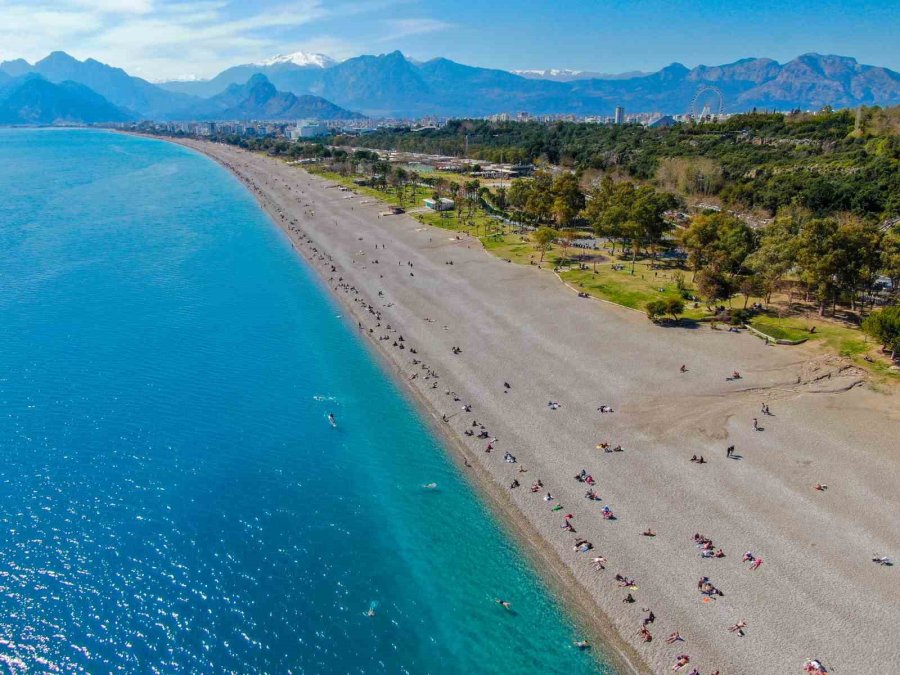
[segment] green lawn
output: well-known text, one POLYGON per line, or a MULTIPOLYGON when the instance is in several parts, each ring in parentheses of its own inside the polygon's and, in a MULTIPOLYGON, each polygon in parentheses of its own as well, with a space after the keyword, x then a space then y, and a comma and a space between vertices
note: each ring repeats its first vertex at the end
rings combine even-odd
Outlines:
POLYGON ((790 324, 790 320, 771 317, 762 316, 751 319, 750 325, 754 328, 777 340, 784 340, 797 341, 813 337, 806 328, 795 327, 790 324))
MULTIPOLYGON (((559 268, 559 274, 564 281, 592 296, 642 312, 647 303, 660 298, 681 297, 674 279, 675 269, 662 266, 655 270, 651 269, 649 260, 638 260, 632 276, 630 260, 611 255, 608 251, 586 251, 570 248, 563 257, 564 248, 555 243, 545 254, 541 267, 548 269, 559 268), (578 269, 582 261, 589 269, 578 269), (620 265, 624 268, 616 271, 612 265, 620 265), (596 265, 592 256, 598 256, 596 265)), ((821 344, 830 351, 849 358, 868 370, 895 378, 900 378, 897 373, 888 370, 888 365, 881 360, 865 361, 864 356, 877 351, 877 345, 867 342, 863 333, 855 327, 824 320, 811 315, 782 317, 770 312, 754 318, 750 323, 753 327, 773 338, 795 341, 806 338, 809 342, 821 344)), ((423 211, 410 214, 422 223, 478 237, 486 250, 499 257, 520 264, 538 264, 541 255, 528 235, 517 233, 481 211, 475 215, 471 224, 465 223, 454 210, 442 213, 423 211)), ((399 206, 398 195, 392 189, 383 190, 353 185, 353 178, 313 168, 316 174, 351 188, 358 194, 399 206)), ((431 189, 416 188, 414 196, 409 196, 402 206, 408 209, 422 208, 424 199, 431 196, 431 189)), ((684 318, 697 320, 709 317, 710 313, 703 304, 695 308, 693 302, 685 301, 684 318)), ((690 290, 690 273, 684 273, 685 282, 690 290)), ((743 301, 739 300, 734 304, 740 308, 743 301)))

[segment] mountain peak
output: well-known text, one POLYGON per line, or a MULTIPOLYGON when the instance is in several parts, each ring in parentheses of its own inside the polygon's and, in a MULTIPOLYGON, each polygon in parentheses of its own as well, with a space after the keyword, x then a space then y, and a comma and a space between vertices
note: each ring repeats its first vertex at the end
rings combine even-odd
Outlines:
POLYGON ((289 54, 275 56, 255 65, 270 66, 288 63, 302 67, 328 68, 336 64, 335 60, 328 56, 320 53, 313 53, 301 51, 297 51, 289 54))
POLYGON ((50 53, 43 59, 35 63, 36 66, 51 64, 76 64, 80 63, 78 60, 67 53, 63 51, 54 51, 50 53))

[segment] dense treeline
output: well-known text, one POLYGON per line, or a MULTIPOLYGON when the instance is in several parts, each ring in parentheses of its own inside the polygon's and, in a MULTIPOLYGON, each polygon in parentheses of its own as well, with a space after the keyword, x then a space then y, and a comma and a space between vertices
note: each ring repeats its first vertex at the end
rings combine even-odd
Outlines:
MULTIPOLYGON (((582 194, 575 174, 564 172, 555 177, 539 171, 532 180, 518 180, 496 195, 521 220, 538 228, 533 238, 542 254, 554 239, 566 245, 578 236, 574 230, 587 230, 612 242, 612 249, 629 247, 633 275, 636 256, 647 253, 653 266, 661 249, 675 250, 683 254, 692 279, 679 278, 678 284, 685 297, 697 297, 710 306, 742 294, 745 307, 751 297, 762 297, 767 304, 775 291, 787 293, 789 306, 797 293, 818 306, 820 314, 835 312, 838 304, 848 307, 857 317, 886 298, 880 291, 890 286, 895 297, 900 281, 900 222, 886 228, 873 221, 849 215, 826 218, 796 207, 782 209, 772 223, 756 229, 730 213, 711 211, 700 213, 679 226, 669 216, 678 203, 671 193, 631 181, 615 181, 608 175, 586 194, 582 194)), ((657 301, 647 307, 650 314, 672 313, 657 301)))
POLYGON ((716 195, 727 205, 749 209, 762 209, 773 215, 782 207, 799 206, 821 217, 847 211, 861 217, 884 218, 900 214, 900 109, 874 109, 862 111, 858 130, 855 111, 825 111, 815 114, 747 114, 734 116, 722 122, 657 129, 634 125, 611 126, 581 123, 493 122, 481 120, 455 120, 441 128, 414 131, 404 128, 380 131, 360 138, 337 139, 341 142, 366 147, 463 156, 468 138, 469 157, 491 161, 546 163, 580 169, 597 169, 660 185, 687 195, 716 195))

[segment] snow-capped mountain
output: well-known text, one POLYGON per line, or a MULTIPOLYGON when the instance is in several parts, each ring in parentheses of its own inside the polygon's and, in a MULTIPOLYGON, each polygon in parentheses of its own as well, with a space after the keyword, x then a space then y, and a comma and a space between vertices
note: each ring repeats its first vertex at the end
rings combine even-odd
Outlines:
POLYGON ((616 74, 604 73, 566 69, 552 69, 511 70, 512 73, 529 79, 540 79, 564 82, 569 82, 578 80, 595 79, 610 80, 629 79, 642 76, 648 74, 640 71, 634 71, 616 74))
POLYGON ((256 65, 265 66, 270 66, 288 63, 303 67, 309 67, 328 68, 336 64, 336 61, 326 55, 318 53, 311 53, 298 51, 290 54, 279 55, 266 60, 256 65))
POLYGON ((515 70, 509 71, 515 74, 522 76, 529 76, 546 79, 565 77, 576 77, 582 74, 583 71, 566 69, 558 69, 553 68, 549 69, 535 69, 515 70))

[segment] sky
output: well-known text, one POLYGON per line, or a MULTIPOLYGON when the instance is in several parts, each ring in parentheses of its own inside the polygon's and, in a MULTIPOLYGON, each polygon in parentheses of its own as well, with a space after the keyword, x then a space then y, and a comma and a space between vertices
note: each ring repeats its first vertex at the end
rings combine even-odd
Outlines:
POLYGON ((207 78, 232 65, 258 62, 276 55, 302 50, 324 53, 339 60, 362 54, 378 54, 398 50, 420 61, 440 56, 471 65, 508 69, 564 68, 606 73, 655 70, 676 61, 691 67, 699 64, 716 65, 747 57, 770 57, 782 62, 809 51, 857 57, 860 62, 900 69, 900 0, 795 0, 788 2, 725 0, 205 0, 0 0, 0 60, 20 58, 33 62, 58 49, 81 59, 91 57, 151 80, 207 78))

